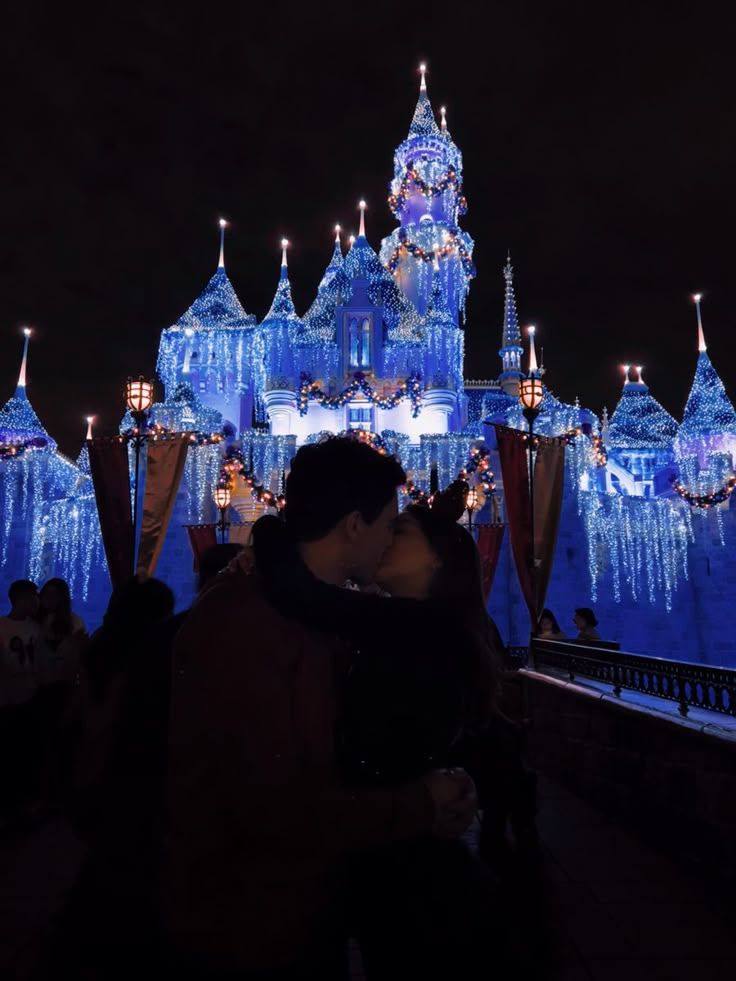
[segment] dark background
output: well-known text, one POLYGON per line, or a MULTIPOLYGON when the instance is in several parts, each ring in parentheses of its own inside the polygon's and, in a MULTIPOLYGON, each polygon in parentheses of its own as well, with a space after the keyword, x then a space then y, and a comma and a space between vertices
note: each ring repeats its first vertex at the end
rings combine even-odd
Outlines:
POLYGON ((217 263, 217 217, 229 218, 226 268, 246 310, 263 317, 277 285, 280 237, 291 238, 290 271, 298 313, 309 306, 331 251, 333 223, 356 230, 358 198, 368 199, 368 236, 375 249, 395 223, 385 203, 394 147, 405 137, 418 93, 417 63, 427 59, 429 94, 436 112, 446 103, 450 130, 464 154, 469 212, 462 225, 475 237, 477 270, 468 305, 467 377, 496 377, 503 306, 502 262, 511 247, 521 322, 536 322, 551 385, 559 397, 613 410, 621 387, 620 362, 642 363, 654 395, 680 418, 696 362, 696 327, 690 292, 702 289, 708 349, 730 392, 736 381, 731 311, 736 303, 733 239, 736 233, 733 26, 726 5, 672 3, 606 4, 433 4, 406 2, 389 5, 271 4, 267 11, 243 3, 198 5, 197 12, 127 5, 116 10, 32 4, 5 16, 0 43, 0 403, 13 393, 21 351, 20 324, 34 325, 28 391, 39 416, 66 452, 76 455, 84 433, 84 414, 98 413, 98 432, 114 431, 122 411, 126 375, 153 372, 160 330, 174 322, 204 287, 217 263))

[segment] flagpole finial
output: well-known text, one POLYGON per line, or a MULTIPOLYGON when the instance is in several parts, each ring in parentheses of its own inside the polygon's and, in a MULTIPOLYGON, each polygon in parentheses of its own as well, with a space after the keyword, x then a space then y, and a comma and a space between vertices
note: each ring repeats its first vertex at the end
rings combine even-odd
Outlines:
POLYGON ((447 131, 446 108, 444 106, 440 108, 441 118, 441 131, 445 134, 447 131))
POLYGON ((95 420, 95 416, 86 416, 85 420, 87 424, 87 431, 85 439, 90 441, 93 437, 92 427, 95 420))
POLYGON ((427 68, 426 63, 422 62, 419 66, 419 71, 421 76, 420 85, 420 92, 427 92, 426 77, 427 68))
POLYGON ((629 378, 629 374, 631 366, 627 364, 622 366, 622 370, 624 371, 625 380, 624 378, 624 385, 629 384, 630 380, 629 378))
POLYGON ((224 218, 219 218, 220 238, 220 251, 219 255, 218 268, 224 268, 225 264, 224 259, 224 239, 225 229, 228 223, 224 218))
POLYGON ((366 204, 365 200, 360 199, 359 203, 360 215, 359 237, 365 237, 365 216, 366 204))
POLYGON ((643 384, 643 378, 642 376, 643 366, 635 366, 638 374, 638 382, 639 384, 643 384))
POLYGON ((348 240, 350 246, 351 248, 354 244, 356 240, 355 235, 350 235, 348 240))
POLYGON ((701 353, 707 351, 707 346, 705 340, 702 322, 701 307, 702 293, 695 293, 692 298, 696 305, 696 309, 698 328, 698 349, 701 353))
POLYGON ((335 240, 336 244, 340 245, 340 235, 342 230, 340 224, 336 224, 334 229, 335 233, 335 240))
POLYGON ((287 250, 289 246, 289 242, 286 238, 281 238, 281 243, 282 253, 281 266, 286 268, 288 264, 287 259, 287 250))

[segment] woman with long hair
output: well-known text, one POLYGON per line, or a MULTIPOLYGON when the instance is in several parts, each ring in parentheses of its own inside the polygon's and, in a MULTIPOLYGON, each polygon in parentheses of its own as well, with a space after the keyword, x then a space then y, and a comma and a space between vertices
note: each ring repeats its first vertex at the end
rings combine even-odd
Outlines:
MULTIPOLYGON (((475 780, 481 804, 490 814, 508 794, 508 753, 498 729, 509 725, 498 714, 499 658, 492 639, 494 629, 485 609, 479 552, 470 533, 457 522, 463 511, 467 485, 459 481, 434 499, 432 509, 411 505, 396 519, 394 538, 379 567, 376 582, 392 599, 404 622, 403 638, 378 636, 379 625, 365 625, 361 649, 345 690, 343 734, 347 733, 348 756, 358 761, 348 778, 360 784, 414 776, 433 765, 462 767, 475 780)), ((402 842, 391 849, 360 855, 350 868, 355 924, 368 978, 452 977, 467 966, 485 961, 489 967, 503 960, 501 935, 511 928, 494 929, 502 917, 495 880, 461 840, 443 841, 434 837, 402 842)))

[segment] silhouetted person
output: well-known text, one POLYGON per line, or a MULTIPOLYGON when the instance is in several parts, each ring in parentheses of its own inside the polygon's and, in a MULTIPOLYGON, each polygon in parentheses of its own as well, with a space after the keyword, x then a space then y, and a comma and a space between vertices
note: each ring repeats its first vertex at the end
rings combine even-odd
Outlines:
POLYGON ((573 621, 578 631, 576 640, 582 643, 590 641, 596 641, 601 639, 600 635, 596 629, 598 622, 593 610, 590 608, 576 608, 573 621))
POLYGON ((536 637, 540 639, 551 640, 567 640, 566 635, 562 632, 558 622, 551 610, 544 608, 539 619, 536 637))
POLYGON ((89 849, 64 922, 62 941, 67 970, 84 979, 129 977, 151 953, 158 939, 154 890, 160 854, 161 826, 161 766, 149 743, 151 706, 140 695, 148 690, 147 679, 151 666, 151 639, 157 626, 173 614, 174 595, 160 580, 134 578, 113 591, 102 625, 92 636, 83 660, 80 687, 71 722, 75 746, 70 811, 77 830, 89 849))
POLYGON ((36 619, 39 601, 37 586, 29 580, 17 580, 10 585, 8 595, 11 606, 9 613, 0 619, 0 759, 4 792, 2 796, 5 807, 11 809, 20 808, 17 816, 22 816, 37 792, 38 760, 40 741, 36 696, 41 672, 40 629, 36 619))

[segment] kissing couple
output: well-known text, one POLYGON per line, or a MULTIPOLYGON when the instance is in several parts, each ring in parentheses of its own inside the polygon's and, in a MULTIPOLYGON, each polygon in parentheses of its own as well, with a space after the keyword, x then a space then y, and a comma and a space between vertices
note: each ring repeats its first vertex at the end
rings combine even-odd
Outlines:
POLYGON ((462 489, 451 487, 431 509, 413 505, 398 513, 398 490, 407 479, 398 461, 351 437, 333 437, 299 449, 287 479, 284 520, 266 515, 253 526, 252 545, 202 594, 177 636, 174 656, 169 754, 169 816, 164 894, 167 932, 174 967, 180 977, 329 981, 348 978, 347 937, 357 938, 368 979, 459 977, 498 943, 496 882, 461 840, 479 809, 476 787, 484 782, 476 745, 496 712, 497 668, 483 596, 478 552, 471 535, 456 522, 462 513, 462 489), (463 763, 476 762, 472 778, 463 763))

